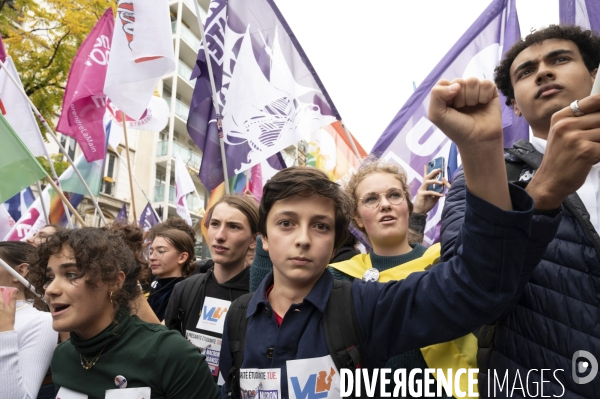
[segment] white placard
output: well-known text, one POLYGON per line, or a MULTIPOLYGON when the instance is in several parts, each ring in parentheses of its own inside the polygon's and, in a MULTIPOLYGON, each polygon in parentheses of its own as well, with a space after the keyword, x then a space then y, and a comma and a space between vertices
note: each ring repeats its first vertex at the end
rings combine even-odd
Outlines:
POLYGON ((142 387, 140 388, 113 389, 106 391, 105 399, 151 399, 151 387, 142 387))
POLYGON ((281 399, 281 369, 278 368, 274 369, 240 369, 240 397, 244 399, 281 399))
POLYGON ((340 380, 339 373, 330 355, 324 356, 325 357, 286 361, 289 399, 296 399, 317 398, 321 399, 330 398, 340 398, 340 380))
POLYGON ((205 297, 204 303, 201 311, 199 320, 196 327, 197 329, 209 331, 221 334, 223 333, 224 323, 225 317, 231 303, 230 301, 223 300, 210 297, 205 297))
MULTIPOLYGON (((222 340, 221 338, 212 337, 208 335, 187 330, 186 333, 186 338, 194 345, 199 348, 201 352, 206 356, 206 360, 213 376, 219 376, 219 362, 222 340)), ((222 383, 218 384, 222 386, 222 383)))
POLYGON ((88 395, 83 394, 76 392, 64 387, 61 387, 58 392, 56 398, 57 399, 87 399, 88 395))

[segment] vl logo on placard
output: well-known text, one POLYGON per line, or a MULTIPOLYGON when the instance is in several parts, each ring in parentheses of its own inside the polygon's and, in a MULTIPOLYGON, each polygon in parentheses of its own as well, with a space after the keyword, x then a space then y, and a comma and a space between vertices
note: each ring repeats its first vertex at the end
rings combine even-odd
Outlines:
POLYGON ((316 399, 335 398, 340 397, 340 377, 330 355, 319 358, 305 359, 290 361, 286 362, 288 373, 288 392, 290 398, 301 399, 316 399))
POLYGON ((291 377, 292 386, 296 398, 301 399, 316 399, 327 398, 330 390, 333 378, 336 373, 334 368, 330 368, 329 372, 322 370, 315 374, 310 374, 304 386, 301 386, 298 377, 291 377))
POLYGON ((206 297, 202 308, 197 326, 198 329, 205 330, 221 334, 223 331, 224 321, 231 302, 210 297, 206 297))
POLYGON ((203 308, 203 313, 202 317, 204 321, 212 322, 216 323, 224 316, 228 309, 229 308, 221 307, 211 307, 210 309, 205 305, 203 308))

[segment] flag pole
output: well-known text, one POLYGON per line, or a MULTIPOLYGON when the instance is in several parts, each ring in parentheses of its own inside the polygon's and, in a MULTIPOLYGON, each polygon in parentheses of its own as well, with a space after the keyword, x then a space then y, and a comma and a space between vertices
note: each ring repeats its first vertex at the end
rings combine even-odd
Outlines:
POLYGON ((358 159, 358 160, 362 162, 362 158, 359 153, 356 146, 354 141, 350 133, 346 127, 345 126, 342 120, 340 118, 340 122, 345 132, 346 136, 350 143, 354 153, 358 159))
POLYGON ((44 201, 44 198, 43 198, 41 185, 39 181, 38 182, 37 180, 36 185, 38 191, 38 195, 40 199, 40 201, 46 222, 47 225, 51 223, 50 222, 44 201))
POLYGON ((57 186, 51 178, 47 176, 46 178, 49 183, 52 187, 57 193, 61 199, 67 206, 69 209, 74 215, 77 220, 82 226, 83 227, 87 227, 86 223, 83 220, 79 214, 74 208, 70 202, 65 196, 61 189, 57 186))
MULTIPOLYGON (((33 103, 29 98, 20 85, 18 85, 14 77, 9 73, 6 74, 16 86, 27 101, 37 117, 64 154, 85 188, 92 201, 99 211, 99 213, 105 225, 108 224, 101 211, 97 202, 85 180, 75 165, 73 161, 64 147, 60 142, 44 118, 33 103)), ((0 59, 0 67, 6 67, 0 59)), ((52 163, 49 157, 50 167, 53 169, 52 163)), ((56 177, 56 173, 54 171, 54 177, 58 182, 58 177, 56 177)))
MULTIPOLYGON (((135 182, 147 201, 151 204, 152 203, 139 182, 135 176, 136 175, 131 174, 132 177, 135 182)), ((158 215, 155 209, 151 206, 152 209, 155 216, 156 216, 157 220, 159 220, 161 219, 158 215)), ((121 162, 123 162, 123 160, 121 156, 115 150, 115 153, 121 162)))
POLYGON ((220 110, 218 102, 218 98, 212 70, 211 59, 208 49, 203 24, 201 20, 199 6, 196 0, 193 1, 195 8, 201 34, 202 44, 206 59, 213 97, 213 104, 215 108, 217 119, 217 124, 219 139, 222 164, 225 186, 225 193, 230 195, 228 174, 225 151, 223 138, 222 123, 222 115, 220 114, 220 110))
POLYGON ((133 215, 134 220, 133 224, 137 226, 137 216, 135 208, 134 192, 133 187, 132 172, 131 168, 128 141, 128 137, 126 125, 126 116, 124 112, 125 111, 121 111, 121 115, 122 119, 125 143, 126 155, 128 171, 131 196, 131 207, 133 215))
MULTIPOLYGON (((22 87, 18 84, 16 80, 11 74, 8 68, 5 67, 4 63, 0 59, 0 67, 3 67, 7 75, 14 85, 29 102, 31 106, 32 104, 27 95, 23 91, 22 87)), ((51 158, 50 157, 45 146, 43 146, 44 153, 48 161, 52 176, 56 182, 60 183, 51 158)), ((63 204, 64 209, 67 216, 68 227, 73 227, 72 221, 68 212, 67 213, 68 208, 63 204)), ((44 207, 43 197, 41 202, 46 218, 48 224, 49 220, 46 215, 46 211, 44 207)), ((41 133, 38 128, 38 132, 43 142, 43 137, 41 137, 41 133)), ((41 189, 40 191, 39 191, 41 196, 41 189)))
POLYGON ((28 281, 11 267, 2 259, 0 257, 0 264, 4 269, 21 283, 25 288, 29 289, 32 293, 45 302, 43 296, 37 292, 31 283, 28 281))

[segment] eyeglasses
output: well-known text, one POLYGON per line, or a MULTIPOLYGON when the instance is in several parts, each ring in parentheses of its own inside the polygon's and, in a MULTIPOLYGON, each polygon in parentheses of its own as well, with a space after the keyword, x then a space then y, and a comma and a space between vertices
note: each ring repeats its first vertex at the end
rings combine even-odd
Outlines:
POLYGON ((155 250, 151 248, 148 251, 148 258, 152 257, 154 254, 156 259, 162 259, 165 253, 167 252, 171 252, 171 251, 163 249, 164 248, 159 248, 155 250))
POLYGON ((385 193, 379 193, 371 192, 366 194, 359 199, 365 207, 372 209, 377 208, 380 204, 381 200, 381 196, 385 195, 388 202, 393 205, 398 205, 402 203, 405 198, 401 189, 392 188, 385 193))

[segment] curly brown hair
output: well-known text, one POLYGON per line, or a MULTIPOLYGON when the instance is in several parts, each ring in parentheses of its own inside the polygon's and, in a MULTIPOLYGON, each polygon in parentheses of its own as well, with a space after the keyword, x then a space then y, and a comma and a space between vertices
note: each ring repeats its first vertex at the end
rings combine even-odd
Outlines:
POLYGON ((188 257, 182 266, 182 276, 185 277, 189 276, 193 272, 195 265, 194 263, 195 253, 194 243, 186 232, 178 229, 169 229, 161 231, 155 235, 155 238, 160 237, 164 238, 168 242, 175 247, 177 251, 187 253, 188 257))
POLYGON ((588 71, 592 71, 597 68, 600 63, 600 37, 589 30, 584 30, 577 26, 563 25, 551 25, 546 28, 533 32, 512 46, 505 54, 503 59, 495 69, 494 79, 498 88, 506 98, 506 105, 511 106, 514 99, 514 88, 513 90, 510 74, 510 69, 516 57, 525 49, 535 44, 551 39, 559 39, 573 41, 577 46, 588 71))
POLYGON ((107 231, 115 231, 120 234, 124 242, 134 253, 137 261, 141 266, 138 278, 139 282, 143 285, 149 282, 151 276, 151 272, 148 266, 148 263, 144 256, 144 232, 142 228, 136 225, 116 221, 106 226, 101 228, 107 231))
POLYGON ((119 281, 118 276, 121 271, 126 275, 122 286, 112 292, 112 303, 118 309, 129 309, 129 305, 139 294, 137 283, 141 267, 137 261, 134 252, 126 245, 120 232, 113 230, 88 227, 79 229, 59 231, 51 236, 33 252, 29 262, 30 266, 30 280, 38 292, 45 293, 43 286, 47 282, 46 273, 50 257, 59 254, 65 249, 71 249, 79 272, 78 279, 85 278, 85 284, 91 289, 97 289, 99 283, 117 286, 119 281))
MULTIPOLYGON (((352 175, 346 187, 346 191, 351 201, 353 218, 352 222, 355 227, 365 234, 367 234, 366 230, 357 225, 355 218, 358 217, 358 200, 356 191, 359 184, 368 176, 374 173, 388 173, 394 176, 401 184, 403 194, 407 203, 410 217, 413 211, 413 205, 407 181, 407 177, 405 171, 395 164, 390 163, 383 161, 373 154, 365 159, 356 173, 352 175)), ((409 235, 412 239, 409 242, 415 241, 416 237, 414 232, 409 231, 409 235)))
POLYGON ((334 252, 342 246, 348 233, 350 205, 348 196, 337 183, 331 181, 323 171, 310 167, 295 166, 281 170, 271 178, 263 188, 263 194, 259 208, 259 224, 258 229, 260 234, 268 238, 266 228, 266 221, 268 214, 275 202, 296 196, 303 197, 308 197, 316 194, 330 199, 334 202, 335 216, 335 229, 334 252))

